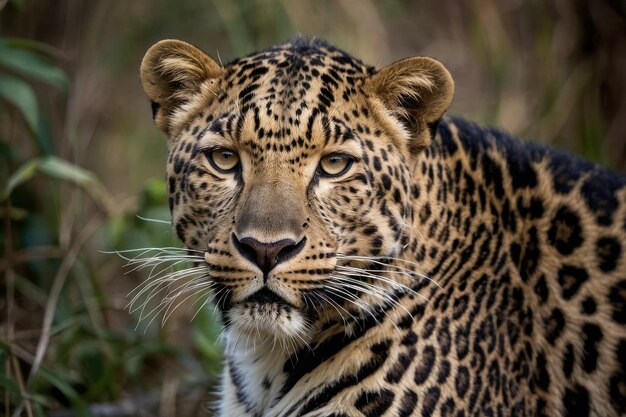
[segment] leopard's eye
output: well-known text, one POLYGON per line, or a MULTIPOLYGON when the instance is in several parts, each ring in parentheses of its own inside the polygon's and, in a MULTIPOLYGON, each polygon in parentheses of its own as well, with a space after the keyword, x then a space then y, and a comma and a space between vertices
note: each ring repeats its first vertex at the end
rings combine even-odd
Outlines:
POLYGON ((352 157, 342 154, 334 153, 326 156, 321 159, 319 164, 319 168, 320 174, 330 177, 337 177, 342 175, 346 173, 350 168, 354 160, 352 157))
POLYGON ((227 149, 219 148, 211 151, 207 153, 207 158, 213 167, 217 170, 224 173, 234 172, 238 168, 239 164, 239 157, 237 153, 233 151, 227 149))

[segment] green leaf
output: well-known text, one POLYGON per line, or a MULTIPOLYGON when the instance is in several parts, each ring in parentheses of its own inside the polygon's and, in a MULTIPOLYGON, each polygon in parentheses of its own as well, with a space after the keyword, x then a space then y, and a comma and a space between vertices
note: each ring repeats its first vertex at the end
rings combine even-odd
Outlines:
POLYGON ((21 398, 21 394, 18 385, 10 378, 4 374, 0 374, 0 387, 2 387, 8 391, 9 392, 13 394, 18 398, 21 398))
POLYGON ((52 154, 53 146, 52 136, 48 122, 39 111, 37 99, 32 88, 23 80, 14 76, 6 74, 0 74, 0 100, 3 100, 16 107, 20 112, 25 120, 31 134, 41 152, 46 155, 52 154))
POLYGON ((69 181, 82 186, 94 185, 97 181, 94 174, 69 162, 53 156, 49 156, 42 160, 39 167, 42 172, 59 179, 69 181))
POLYGON ((36 417, 46 417, 46 414, 42 406, 38 403, 34 403, 33 406, 34 413, 36 417))
POLYGON ((51 176, 61 180, 72 182, 81 187, 99 204, 104 208, 108 210, 112 210, 111 203, 111 199, 103 185, 92 172, 84 169, 62 159, 53 156, 49 156, 43 159, 40 167, 41 171, 51 176))
POLYGON ((36 174, 40 164, 42 160, 38 159, 32 159, 24 164, 13 173, 9 178, 0 197, 0 202, 5 201, 10 195, 15 188, 32 178, 36 174))
POLYGON ((40 152, 44 155, 52 155, 54 152, 54 141, 50 125, 49 120, 40 113, 37 122, 37 131, 32 134, 35 140, 40 152))
POLYGON ((40 377, 58 389, 68 399, 79 416, 89 416, 85 402, 80 395, 63 377, 59 376, 59 370, 52 371, 42 366, 39 371, 40 377))
POLYGON ((74 183, 82 188, 99 204, 104 208, 108 210, 112 210, 110 197, 102 184, 93 173, 62 159, 52 156, 33 159, 27 162, 10 176, 0 196, 0 202, 6 200, 11 194, 16 187, 22 184, 30 179, 39 171, 51 177, 62 180, 74 183))
POLYGON ((33 90, 26 82, 17 77, 6 74, 0 74, 0 98, 16 107, 20 111, 32 133, 35 134, 38 130, 39 119, 40 119, 37 99, 33 90))
POLYGON ((56 405, 54 399, 50 398, 44 394, 39 394, 30 392, 28 396, 31 401, 33 406, 38 405, 39 407, 44 406, 48 408, 52 408, 56 405))
POLYGON ((48 44, 29 39, 22 38, 18 38, 4 37, 3 40, 5 42, 11 47, 30 50, 38 53, 47 57, 51 59, 55 59, 61 55, 61 51, 58 49, 48 44))
POLYGON ((38 375, 45 381, 59 389, 70 401, 72 401, 80 399, 80 396, 76 390, 63 378, 58 375, 58 370, 54 371, 49 370, 45 367, 40 367, 38 375))
POLYGON ((13 71, 19 75, 45 82, 59 89, 64 92, 68 90, 70 84, 68 79, 64 72, 47 58, 43 56, 37 51, 27 49, 11 44, 5 40, 0 39, 0 65, 13 71))

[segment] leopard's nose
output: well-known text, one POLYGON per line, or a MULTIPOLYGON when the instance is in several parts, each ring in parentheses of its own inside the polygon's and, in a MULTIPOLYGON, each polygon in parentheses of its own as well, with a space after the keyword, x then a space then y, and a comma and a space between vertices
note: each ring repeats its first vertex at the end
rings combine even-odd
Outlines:
POLYGON ((254 263, 266 274, 274 268, 278 264, 296 256, 304 247, 306 242, 306 236, 297 242, 290 238, 281 239, 273 242, 261 242, 252 237, 246 237, 238 238, 234 233, 232 236, 233 244, 242 256, 254 263))

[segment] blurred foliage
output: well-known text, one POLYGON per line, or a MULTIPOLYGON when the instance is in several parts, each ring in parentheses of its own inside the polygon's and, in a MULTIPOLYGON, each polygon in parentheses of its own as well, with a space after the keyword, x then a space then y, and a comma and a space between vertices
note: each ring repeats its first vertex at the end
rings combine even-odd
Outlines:
MULTIPOLYGON (((169 219, 163 180, 145 179, 138 197, 112 197, 98 174, 80 166, 77 148, 82 132, 72 125, 70 111, 75 87, 59 64, 63 62, 63 51, 47 44, 23 38, 2 36, 0 40, 0 145, 0 201, 4 226, 1 232, 4 279, 1 295, 0 309, 6 316, 2 329, 0 386, 5 389, 0 404, 6 415, 53 415, 69 408, 75 416, 97 415, 102 408, 133 415, 142 410, 157 410, 162 400, 160 391, 170 379, 175 381, 182 396, 196 395, 195 408, 200 407, 198 392, 207 392, 214 384, 221 357, 216 343, 218 328, 210 308, 201 310, 188 333, 189 346, 176 346, 172 339, 177 331, 166 326, 136 329, 137 316, 127 319, 125 295, 145 277, 140 274, 120 275, 120 261, 105 258, 97 250, 171 246, 177 244, 168 226, 144 219, 169 219), (50 111, 51 106, 66 107, 65 115, 50 111), (115 271, 102 265, 113 263, 115 271)), ((21 17, 25 10, 10 11, 21 17)))
POLYGON ((626 50, 625 2, 570 0, 466 0, 411 1, 393 0, 217 0, 101 2, 82 0, 0 0, 0 198, 3 284, 0 288, 0 388, 0 407, 6 415, 51 416, 96 415, 198 415, 216 382, 221 356, 216 340, 220 330, 210 307, 203 308, 192 321, 193 311, 179 311, 162 326, 158 322, 136 329, 139 316, 125 309, 129 293, 146 278, 145 272, 124 270, 124 260, 101 251, 179 246, 168 224, 144 219, 169 220, 163 177, 165 143, 151 123, 149 106, 138 81, 138 66, 149 45, 163 38, 179 38, 192 42, 223 62, 301 33, 323 37, 377 67, 415 53, 436 57, 450 69, 456 81, 456 97, 451 111, 485 123, 499 125, 519 135, 555 144, 625 172, 626 168, 626 50))

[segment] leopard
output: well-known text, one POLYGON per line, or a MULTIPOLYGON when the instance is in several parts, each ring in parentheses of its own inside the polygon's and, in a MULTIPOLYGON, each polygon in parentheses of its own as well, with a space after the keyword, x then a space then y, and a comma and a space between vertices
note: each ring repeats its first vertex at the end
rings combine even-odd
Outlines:
POLYGON ((456 87, 448 69, 436 59, 419 56, 402 59, 378 70, 317 37, 300 36, 223 64, 187 42, 169 39, 156 43, 145 53, 140 70, 141 84, 151 103, 154 123, 167 137, 166 183, 172 227, 186 250, 199 255, 202 276, 222 323, 223 365, 215 408, 216 416, 285 417, 357 417, 582 416, 613 417, 626 415, 626 177, 563 151, 519 139, 499 129, 480 125, 447 113, 456 87))

